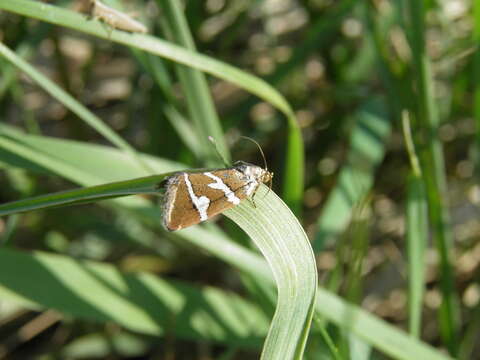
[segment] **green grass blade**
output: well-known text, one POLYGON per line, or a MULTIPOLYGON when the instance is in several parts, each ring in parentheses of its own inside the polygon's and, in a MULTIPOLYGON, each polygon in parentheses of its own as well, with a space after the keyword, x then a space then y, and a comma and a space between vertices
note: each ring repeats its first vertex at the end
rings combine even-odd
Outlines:
POLYGON ((320 250, 326 242, 333 241, 344 231, 349 222, 354 206, 368 194, 373 183, 374 171, 383 158, 385 150, 384 143, 390 132, 390 126, 384 104, 382 99, 375 99, 364 105, 356 116, 358 120, 351 134, 350 149, 346 165, 342 168, 337 185, 332 192, 317 223, 317 233, 313 245, 315 251, 320 250))
POLYGON ((260 249, 271 267, 278 289, 277 307, 262 354, 262 359, 301 359, 304 349, 312 317, 317 285, 317 273, 315 259, 308 239, 303 229, 291 211, 276 194, 263 184, 255 196, 255 209, 250 202, 244 202, 240 205, 229 210, 225 214, 239 225, 251 238, 260 249))
POLYGON ((458 352, 458 337, 460 322, 460 315, 451 260, 451 249, 453 241, 450 225, 450 218, 447 198, 443 195, 448 193, 442 148, 437 133, 440 125, 434 95, 434 83, 429 56, 426 49, 425 32, 425 18, 426 14, 423 1, 411 0, 407 2, 408 6, 407 18, 408 26, 407 32, 413 56, 413 72, 416 76, 413 80, 418 90, 418 113, 416 117, 418 122, 417 127, 420 133, 415 140, 422 141, 416 148, 425 149, 420 154, 428 198, 429 219, 432 226, 433 234, 440 257, 442 302, 440 309, 440 326, 443 339, 451 354, 455 356, 458 352))
POLYGON ((80 319, 87 319, 102 323, 112 321, 132 331, 158 336, 174 335, 187 339, 203 339, 242 347, 259 348, 268 329, 269 321, 259 308, 231 293, 226 293, 211 287, 193 287, 179 281, 161 279, 157 276, 145 273, 123 274, 113 266, 89 261, 81 261, 69 257, 38 252, 26 254, 10 249, 0 248, 0 298, 18 303, 32 309, 52 308, 80 319))
POLYGON ((412 335, 418 338, 420 335, 423 298, 425 283, 425 253, 428 237, 428 228, 426 196, 423 179, 412 174, 408 179, 407 186, 407 235, 406 233, 408 255, 409 305, 409 330, 412 335))
MULTIPOLYGON (((48 137, 26 134, 6 125, 0 124, 0 160, 14 166, 23 168, 40 173, 58 174, 77 183, 90 186, 108 182, 119 181, 143 176, 144 172, 131 157, 121 153, 110 147, 48 137)), ((140 155, 156 173, 164 173, 182 169, 185 165, 147 155, 140 155)))
POLYGON ((151 169, 138 157, 134 148, 132 147, 85 107, 71 96, 25 61, 8 48, 4 44, 0 43, 0 55, 25 73, 46 91, 74 113, 81 119, 112 143, 122 149, 140 164, 144 167, 146 173, 151 173, 151 169))
POLYGON ((407 231, 406 235, 407 243, 408 260, 409 302, 409 330, 412 335, 418 338, 420 337, 422 308, 423 301, 425 273, 425 253, 428 241, 428 214, 425 185, 420 166, 419 160, 415 151, 408 112, 405 111, 402 115, 402 120, 404 136, 406 147, 409 157, 412 170, 410 175, 407 180, 407 231))
POLYGON ((301 211, 303 195, 304 173, 304 146, 301 131, 297 125, 291 125, 296 122, 296 121, 294 116, 289 116, 289 120, 286 157, 285 164, 285 170, 283 180, 282 196, 285 202, 297 216, 301 217, 301 211))
MULTIPOLYGON (((199 140, 202 145, 202 152, 205 156, 206 164, 210 166, 221 165, 221 161, 218 157, 214 148, 207 138, 211 136, 215 139, 218 149, 228 162, 232 160, 224 139, 222 127, 215 109, 208 85, 204 74, 194 68, 186 67, 182 65, 176 65, 176 70, 179 79, 182 85, 182 89, 185 94, 190 116, 195 124, 196 132, 199 136, 199 140)), ((165 1, 156 1, 159 8, 163 10, 164 15, 160 21, 168 38, 183 47, 192 51, 196 51, 193 39, 183 12, 182 6, 178 1, 167 0, 165 1)))
POLYGON ((158 193, 160 182, 169 174, 164 174, 124 181, 84 188, 50 194, 20 200, 4 204, 0 204, 0 216, 14 214, 28 211, 62 206, 83 204, 118 197, 139 194, 154 194, 158 193))
POLYGON ((192 125, 182 113, 178 109, 177 101, 172 91, 174 87, 163 60, 157 56, 142 52, 134 49, 133 52, 138 60, 154 79, 166 101, 160 104, 159 104, 166 118, 169 120, 170 124, 175 130, 178 136, 192 153, 196 155, 200 160, 203 149, 199 137, 196 135, 195 130, 192 125))
POLYGON ((476 50, 473 59, 473 79, 472 83, 473 91, 473 113, 476 124, 476 148, 477 146, 475 162, 477 177, 480 173, 480 46, 477 44, 480 44, 480 4, 477 0, 472 3, 473 9, 473 29, 472 33, 473 43, 476 44, 476 50))
POLYGON ((351 331, 367 343, 395 359, 409 360, 416 359, 442 360, 451 359, 450 357, 428 345, 412 337, 408 334, 354 305, 344 302, 340 297, 320 288, 317 294, 316 311, 327 319, 335 323, 346 331, 351 331))
POLYGON ((147 352, 154 341, 153 339, 144 339, 144 338, 126 331, 119 331, 106 337, 104 333, 88 333, 87 335, 79 336, 65 344, 59 352, 60 358, 71 359, 87 359, 85 358, 95 359, 108 358, 113 351, 119 357, 129 358, 140 357, 147 352))

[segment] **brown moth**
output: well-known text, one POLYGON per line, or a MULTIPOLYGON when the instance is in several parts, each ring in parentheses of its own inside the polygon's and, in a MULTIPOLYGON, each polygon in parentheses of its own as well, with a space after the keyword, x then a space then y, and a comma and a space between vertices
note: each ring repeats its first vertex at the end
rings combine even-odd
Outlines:
POLYGON ((253 196, 261 183, 266 183, 271 181, 273 174, 267 170, 255 165, 240 161, 225 169, 203 170, 188 172, 180 172, 166 178, 166 190, 163 209, 163 224, 170 231, 178 230, 204 221, 238 204, 244 199, 253 196))
POLYGON ((141 23, 135 20, 130 16, 122 12, 112 8, 104 4, 98 0, 90 0, 91 7, 90 11, 93 18, 98 19, 104 22, 113 28, 129 32, 147 33, 147 28, 141 23))

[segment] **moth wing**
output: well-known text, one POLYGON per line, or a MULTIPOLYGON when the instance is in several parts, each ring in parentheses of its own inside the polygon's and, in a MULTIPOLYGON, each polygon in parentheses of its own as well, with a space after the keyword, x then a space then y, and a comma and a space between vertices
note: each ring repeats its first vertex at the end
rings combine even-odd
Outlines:
POLYGON ((164 213, 163 218, 165 227, 171 231, 177 230, 197 224, 222 212, 236 205, 243 199, 247 197, 245 189, 247 185, 243 179, 241 173, 233 169, 225 169, 223 170, 215 170, 196 173, 179 173, 172 176, 167 179, 167 190, 164 200, 164 213), (205 175, 207 172, 210 176, 205 175), (184 180, 188 179, 188 183, 184 180))

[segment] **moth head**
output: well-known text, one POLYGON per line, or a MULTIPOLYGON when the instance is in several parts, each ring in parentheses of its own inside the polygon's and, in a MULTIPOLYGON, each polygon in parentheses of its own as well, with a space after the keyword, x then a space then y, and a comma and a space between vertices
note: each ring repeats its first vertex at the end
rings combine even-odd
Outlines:
POLYGON ((247 177, 260 183, 267 183, 272 181, 273 173, 269 171, 258 166, 241 161, 235 162, 235 167, 247 177))

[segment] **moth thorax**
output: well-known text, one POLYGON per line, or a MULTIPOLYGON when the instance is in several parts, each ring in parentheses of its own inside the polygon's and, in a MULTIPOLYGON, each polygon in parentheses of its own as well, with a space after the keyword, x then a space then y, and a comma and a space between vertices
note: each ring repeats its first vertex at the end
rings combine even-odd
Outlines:
POLYGON ((272 173, 258 166, 243 162, 237 162, 238 170, 244 174, 247 180, 254 181, 260 183, 266 183, 272 180, 272 173))

